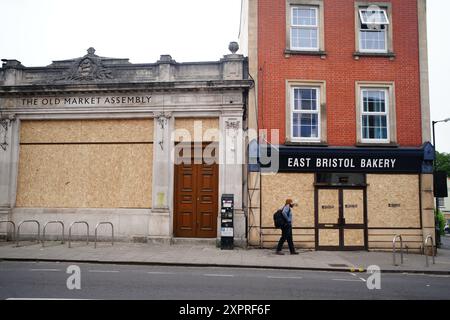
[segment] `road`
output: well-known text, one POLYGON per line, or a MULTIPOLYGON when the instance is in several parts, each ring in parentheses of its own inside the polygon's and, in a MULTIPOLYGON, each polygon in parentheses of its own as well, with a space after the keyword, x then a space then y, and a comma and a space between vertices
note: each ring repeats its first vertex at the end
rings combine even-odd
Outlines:
POLYGON ((450 299, 450 276, 442 275, 398 274, 381 274, 381 289, 368 290, 366 283, 370 275, 365 273, 327 272, 257 269, 215 268, 121 265, 87 264, 78 264, 80 272, 80 289, 68 290, 66 281, 72 274, 66 273, 69 263, 41 262, 13 262, 1 261, 0 266, 0 299, 17 299, 21 298, 34 299, 89 299, 200 300, 253 300, 352 299, 450 299))

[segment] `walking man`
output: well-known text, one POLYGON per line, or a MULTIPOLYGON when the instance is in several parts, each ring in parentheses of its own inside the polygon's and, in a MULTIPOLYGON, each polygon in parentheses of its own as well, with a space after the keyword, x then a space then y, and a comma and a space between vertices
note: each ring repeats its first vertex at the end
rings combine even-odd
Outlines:
POLYGON ((285 224, 281 227, 282 235, 278 243, 276 254, 280 255, 284 255, 282 248, 285 241, 287 241, 289 248, 291 254, 299 254, 295 250, 293 242, 292 231, 292 209, 294 206, 293 199, 287 199, 284 206, 282 210, 282 214, 285 219, 285 224))

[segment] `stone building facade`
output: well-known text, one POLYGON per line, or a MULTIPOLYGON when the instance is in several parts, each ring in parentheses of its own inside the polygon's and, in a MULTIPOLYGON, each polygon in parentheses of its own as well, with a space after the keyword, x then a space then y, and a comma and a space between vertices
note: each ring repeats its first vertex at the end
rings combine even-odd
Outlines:
MULTIPOLYGON (((51 220, 62 220, 67 228, 73 221, 87 221, 92 229, 99 221, 110 221, 115 225, 116 238, 138 241, 156 240, 169 242, 180 237, 218 239, 220 235, 219 201, 222 194, 226 193, 235 195, 235 239, 237 243, 245 243, 245 218, 242 205, 243 193, 243 153, 236 141, 238 131, 246 126, 245 113, 247 92, 252 83, 247 78, 247 60, 242 56, 235 53, 237 48, 230 46, 232 53, 215 62, 178 63, 169 55, 162 55, 157 63, 133 64, 127 59, 99 57, 92 48, 80 58, 54 62, 47 67, 26 67, 16 60, 4 60, 0 73, 1 148, 0 153, 0 220, 36 220, 43 224, 51 220)), ((23 226, 22 234, 34 234, 36 227, 32 224, 23 226)), ((82 236, 85 232, 82 225, 73 227, 73 234, 82 236)), ((48 227, 47 236, 56 235, 59 230, 48 227)), ((106 237, 110 231, 102 229, 100 233, 106 237)), ((5 232, 6 225, 0 225, 0 231, 5 232)))

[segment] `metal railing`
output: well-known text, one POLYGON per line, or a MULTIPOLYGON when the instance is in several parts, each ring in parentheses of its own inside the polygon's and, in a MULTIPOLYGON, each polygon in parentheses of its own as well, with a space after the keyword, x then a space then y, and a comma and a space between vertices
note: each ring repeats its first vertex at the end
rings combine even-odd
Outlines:
MULTIPOLYGON (((14 222, 9 220, 2 220, 4 221, 0 221, 0 225, 2 223, 8 223, 12 225, 13 227, 13 237, 12 241, 14 242, 16 239, 16 227, 14 222)), ((6 241, 8 237, 8 231, 6 228, 6 241)))
POLYGON ((89 224, 85 221, 76 221, 72 223, 69 228, 69 234, 68 243, 68 247, 71 248, 71 230, 73 226, 73 225, 78 224, 85 224, 87 228, 87 241, 86 243, 88 246, 89 242, 89 224))
POLYGON ((61 244, 64 244, 64 225, 63 221, 49 221, 44 225, 42 239, 42 247, 44 247, 45 243, 45 234, 46 228, 48 224, 54 224, 56 223, 61 225, 62 227, 62 237, 61 244))
POLYGON ((393 241, 393 265, 396 266, 397 266, 396 261, 396 242, 398 238, 400 241, 400 249, 401 259, 401 263, 402 265, 404 261, 403 256, 403 243, 402 236, 400 235, 395 235, 393 241))
POLYGON ((100 222, 96 225, 95 230, 95 243, 94 248, 98 247, 97 246, 97 230, 100 225, 105 224, 111 225, 112 235, 112 245, 114 245, 114 227, 112 223, 110 222, 100 222))
POLYGON ((23 223, 36 223, 38 226, 38 235, 37 240, 39 243, 40 235, 40 225, 39 221, 35 220, 25 220, 20 222, 17 228, 17 237, 16 242, 17 240, 17 246, 19 246, 20 236, 20 228, 23 223))
POLYGON ((426 248, 431 246, 428 243, 430 242, 428 240, 430 239, 431 240, 431 244, 432 260, 433 264, 435 264, 435 255, 434 244, 433 237, 430 235, 429 234, 426 238, 424 248, 424 252, 426 259, 426 267, 429 267, 428 254, 426 248))

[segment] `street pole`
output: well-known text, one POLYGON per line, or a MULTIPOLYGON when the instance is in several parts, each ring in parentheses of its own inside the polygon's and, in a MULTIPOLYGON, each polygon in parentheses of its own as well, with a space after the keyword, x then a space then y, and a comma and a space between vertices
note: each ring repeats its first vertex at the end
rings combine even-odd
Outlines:
MULTIPOLYGON (((433 144, 435 156, 434 163, 434 172, 438 171, 437 170, 437 150, 436 146, 435 129, 435 124, 442 122, 450 122, 450 117, 446 119, 437 121, 432 121, 433 140, 433 144)), ((436 247, 441 244, 440 237, 440 231, 435 225, 435 229, 436 247)), ((436 214, 439 210, 439 198, 435 197, 436 214)), ((436 224, 439 223, 438 218, 437 220, 437 216, 435 213, 435 224, 436 224)), ((435 176, 436 175, 433 175, 433 181, 435 176)))
MULTIPOLYGON (((434 212, 435 222, 435 241, 436 247, 440 246, 440 229, 439 232, 437 227, 436 229, 436 224, 439 223, 437 217, 437 213, 439 209, 439 202, 438 197, 435 197, 435 205, 436 211, 434 212)), ((434 161, 434 173, 437 171, 437 151, 436 144, 435 139, 436 141, 435 134, 435 124, 439 122, 437 121, 432 121, 433 140, 433 144, 435 156, 434 161)), ((436 174, 433 174, 433 180, 434 182, 435 175, 436 174)))

